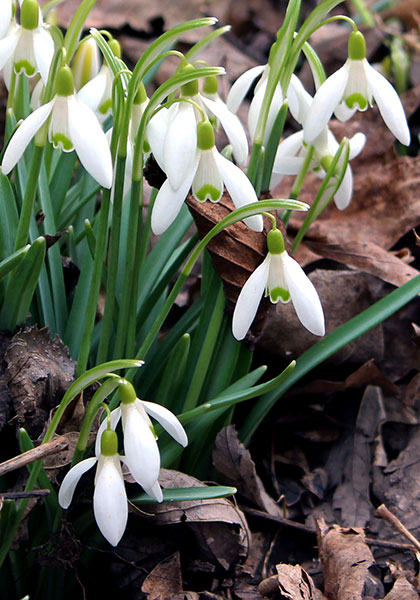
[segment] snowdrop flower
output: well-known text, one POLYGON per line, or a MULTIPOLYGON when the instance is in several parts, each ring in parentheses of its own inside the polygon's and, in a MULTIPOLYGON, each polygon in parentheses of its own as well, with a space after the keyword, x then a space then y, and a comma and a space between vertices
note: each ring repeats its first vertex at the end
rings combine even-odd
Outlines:
POLYGON ((4 38, 8 32, 12 20, 13 12, 13 0, 2 0, 0 8, 0 40, 4 38))
POLYGON ((325 332, 324 315, 318 295, 313 285, 298 263, 288 255, 285 249, 283 236, 278 229, 273 229, 268 234, 267 239, 268 253, 262 264, 251 275, 240 292, 233 315, 232 328, 234 337, 239 341, 244 338, 254 319, 263 293, 269 296, 272 303, 277 303, 280 299, 282 303, 292 302, 298 317, 304 327, 316 336, 323 336, 325 332))
MULTIPOLYGON (((176 218, 191 186, 193 195, 199 201, 211 200, 218 203, 223 193, 224 184, 237 208, 258 201, 254 188, 248 178, 243 171, 221 155, 214 146, 214 132, 211 123, 207 120, 196 125, 196 145, 194 159, 178 188, 174 187, 169 176, 160 189, 154 204, 151 219, 152 231, 158 235, 164 232, 176 218)), ((261 215, 256 215, 243 220, 247 225, 255 231, 263 231, 263 223, 261 215)))
MULTIPOLYGON (((245 165, 248 154, 248 145, 245 132, 238 118, 228 110, 225 106, 203 96, 199 92, 198 81, 196 80, 182 86, 181 95, 178 102, 172 104, 169 109, 162 107, 150 121, 147 127, 147 139, 153 153, 160 167, 166 174, 172 188, 176 190, 182 185, 186 177, 193 167, 196 158, 197 144, 197 125, 207 113, 207 109, 213 113, 220 122, 226 133, 232 148, 234 158, 240 165, 245 165)), ((184 72, 195 70, 192 65, 186 65, 182 68, 184 72)))
POLYGON ((87 37, 79 46, 74 56, 71 67, 74 79, 75 89, 78 91, 98 74, 100 67, 100 59, 99 50, 96 42, 93 37, 87 37))
MULTIPOLYGON (((112 108, 112 90, 114 77, 112 72, 108 65, 104 62, 98 74, 84 85, 77 94, 77 97, 89 106, 96 114, 101 123, 110 115, 112 108)), ((121 58, 121 48, 118 40, 112 39, 108 42, 115 56, 121 58)))
MULTIPOLYGON (((248 127, 252 139, 254 139, 256 128, 266 89, 270 70, 269 64, 251 68, 240 76, 233 85, 228 95, 227 102, 227 106, 232 113, 236 113, 254 80, 260 75, 262 75, 255 88, 254 95, 249 108, 248 117, 248 127)), ((283 94, 280 84, 277 84, 275 91, 270 107, 264 137, 264 145, 266 145, 275 120, 280 109, 284 101, 283 94)))
POLYGON ((73 78, 70 68, 66 66, 59 69, 56 82, 56 95, 51 101, 37 109, 23 121, 11 139, 5 151, 1 167, 3 174, 8 174, 14 167, 21 157, 31 140, 49 118, 48 133, 48 138, 55 148, 68 152, 75 150, 81 163, 89 174, 104 188, 110 188, 112 184, 112 162, 110 150, 104 133, 93 111, 74 96, 73 78))
POLYGON ((96 471, 93 504, 95 519, 102 534, 112 546, 117 546, 126 528, 128 513, 127 499, 120 461, 125 459, 118 454, 118 440, 116 432, 108 429, 98 434, 98 451, 95 457, 86 459, 76 464, 66 475, 61 485, 58 496, 59 505, 66 510, 71 503, 75 489, 82 475, 96 464, 96 471))
POLYGON ((3 69, 9 61, 13 65, 14 69, 17 74, 23 72, 30 78, 39 72, 45 84, 46 83, 54 52, 54 43, 52 37, 45 28, 40 17, 40 10, 36 0, 24 0, 21 7, 21 24, 17 26, 10 28, 9 35, 0 40, 0 69, 3 69))
MULTIPOLYGON (((302 167, 309 147, 304 141, 304 134, 302 130, 288 137, 279 144, 273 167, 273 174, 270 187, 276 186, 284 175, 297 175, 302 167)), ((314 147, 310 168, 323 179, 340 145, 331 131, 326 125, 312 143, 314 147)), ((312 98, 297 78, 293 91, 289 96, 289 105, 291 113, 300 124, 305 123, 310 111, 312 98)), ((353 190, 353 177, 351 168, 348 164, 342 181, 334 196, 336 206, 341 210, 345 209, 351 201, 353 190)), ((362 150, 366 141, 366 135, 357 132, 349 141, 349 160, 355 158, 362 150)))
MULTIPOLYGON (((189 443, 184 428, 173 413, 164 407, 154 403, 143 401, 137 398, 133 387, 127 380, 121 380, 119 387, 120 406, 111 413, 111 427, 115 428, 121 417, 124 440, 124 448, 125 456, 124 460, 136 482, 140 484, 147 493, 158 502, 162 502, 162 492, 158 480, 160 465, 160 456, 152 423, 148 415, 156 419, 169 434, 180 444, 184 447, 189 443)), ((107 423, 103 422, 98 433, 105 428, 107 423)))
POLYGON ((342 67, 322 84, 316 93, 312 103, 310 111, 304 125, 304 138, 307 143, 312 143, 323 130, 334 111, 338 118, 345 121, 353 115, 356 110, 365 111, 375 100, 384 122, 396 138, 404 145, 410 145, 410 134, 403 107, 397 93, 391 84, 367 62, 365 41, 361 32, 355 31, 350 34, 348 45, 348 59, 342 67))

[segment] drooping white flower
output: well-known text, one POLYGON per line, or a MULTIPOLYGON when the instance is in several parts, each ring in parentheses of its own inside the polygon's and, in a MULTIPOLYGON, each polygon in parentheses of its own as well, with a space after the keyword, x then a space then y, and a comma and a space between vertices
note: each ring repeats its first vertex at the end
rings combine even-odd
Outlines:
MULTIPOLYGON (((182 86, 180 101, 171 105, 169 109, 162 107, 150 121, 147 127, 147 139, 154 155, 159 165, 166 174, 173 189, 177 190, 183 183, 194 164, 196 158, 197 142, 197 125, 203 119, 203 115, 215 115, 225 131, 231 145, 234 158, 240 165, 245 165, 248 154, 248 145, 245 132, 238 118, 223 103, 207 97, 199 93, 198 80, 182 86)), ((187 71, 195 70, 192 65, 185 65, 182 70, 187 71)))
POLYGON ((51 101, 37 109, 23 121, 11 139, 5 151, 1 167, 3 174, 8 174, 14 167, 21 157, 31 140, 44 123, 49 119, 48 132, 48 138, 55 148, 68 152, 75 150, 81 163, 89 174, 104 188, 110 188, 112 184, 112 160, 110 150, 104 133, 93 111, 75 96, 71 70, 67 67, 61 67, 57 76, 57 94, 51 101))
MULTIPOLYGON (((199 201, 211 200, 218 203, 223 193, 224 184, 237 208, 258 201, 254 188, 248 178, 243 171, 221 155, 215 147, 213 127, 209 121, 202 121, 196 128, 196 144, 194 160, 178 188, 174 188, 169 177, 160 188, 153 207, 151 219, 151 227, 153 232, 158 235, 164 232, 176 218, 191 186, 193 195, 199 201)), ((263 223, 261 214, 244 219, 245 223, 255 231, 262 231, 263 223)))
MULTIPOLYGON (((121 418, 124 440, 124 460, 136 482, 140 484, 147 493, 158 502, 162 502, 162 492, 158 480, 160 465, 160 455, 153 426, 148 415, 156 419, 169 434, 180 444, 185 447, 188 441, 184 428, 174 414, 166 408, 158 404, 144 401, 137 398, 133 386, 128 382, 124 380, 119 387, 120 406, 111 413, 111 425, 114 429, 121 418)), ((105 421, 99 429, 99 433, 106 427, 105 421)))
POLYGON ((54 52, 54 43, 51 36, 43 24, 40 15, 40 10, 36 0, 24 0, 21 7, 21 24, 10 28, 8 34, 0 40, 0 70, 4 68, 8 63, 12 66, 17 74, 23 72, 26 76, 31 77, 39 72, 45 84, 46 83, 54 52))
MULTIPOLYGON (((77 94, 77 97, 88 105, 95 113, 101 123, 110 115, 112 108, 112 102, 113 74, 106 61, 97 74, 84 85, 77 94)), ((116 57, 121 58, 121 48, 118 40, 111 39, 108 44, 116 57)))
POLYGON ((285 304, 291 300, 297 315, 303 326, 315 335, 323 336, 325 332, 324 315, 319 297, 312 283, 298 263, 288 255, 284 247, 284 241, 281 232, 276 229, 270 231, 267 238, 268 253, 262 264, 258 266, 246 282, 239 295, 233 315, 232 328, 234 337, 239 340, 245 337, 256 315, 260 301, 264 293, 270 297, 271 302, 276 303, 280 301, 285 304))
POLYGON ((118 544, 126 528, 128 513, 127 499, 120 461, 125 459, 118 454, 118 440, 115 431, 108 429, 98 434, 98 440, 96 457, 86 459, 76 464, 66 475, 61 485, 58 496, 58 500, 61 507, 67 509, 72 501, 73 495, 81 476, 96 464, 96 471, 93 504, 95 519, 102 534, 114 547, 118 544))
MULTIPOLYGON (((273 167, 273 174, 270 187, 276 185, 284 175, 297 175, 302 167, 309 147, 304 141, 304 132, 301 130, 289 136, 279 144, 273 167)), ((330 163, 339 148, 339 144, 329 128, 326 126, 313 141, 314 150, 310 167, 319 177, 323 178, 330 163)), ((305 123, 310 111, 312 98, 297 78, 293 90, 289 97, 289 104, 290 110, 295 119, 301 124, 305 123)), ((335 194, 334 199, 337 207, 341 210, 345 209, 351 201, 353 190, 353 177, 351 168, 348 163, 343 179, 335 194)), ((357 132, 349 141, 349 160, 355 158, 362 150, 366 141, 366 135, 357 132)))
POLYGON ((79 46, 72 61, 71 67, 73 75, 75 88, 78 91, 90 81, 98 74, 100 67, 100 56, 98 46, 94 38, 92 37, 87 37, 79 46))
POLYGON ((399 96, 391 84, 366 61, 366 47, 363 35, 359 31, 350 34, 348 47, 349 51, 349 57, 343 66, 323 83, 315 94, 308 116, 304 124, 304 138, 306 142, 312 143, 327 124, 333 112, 341 120, 346 120, 352 116, 356 110, 364 111, 375 101, 386 125, 397 139, 404 145, 410 145, 410 134, 405 115, 399 96))

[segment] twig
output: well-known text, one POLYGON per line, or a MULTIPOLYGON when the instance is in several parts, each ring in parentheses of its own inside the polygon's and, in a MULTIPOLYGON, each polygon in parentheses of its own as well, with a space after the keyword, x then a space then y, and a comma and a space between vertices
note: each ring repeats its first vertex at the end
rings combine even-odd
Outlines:
POLYGON ((375 514, 378 518, 382 518, 389 522, 391 525, 405 537, 412 542, 418 553, 420 550, 420 543, 417 539, 402 523, 383 503, 376 510, 375 514))
POLYGON ((6 473, 23 467, 35 461, 57 453, 67 448, 69 444, 68 439, 63 436, 60 436, 44 444, 42 444, 37 447, 27 451, 0 464, 0 476, 6 473))
POLYGON ((42 497, 48 495, 51 491, 47 489, 42 489, 40 490, 33 490, 29 492, 0 492, 0 500, 5 499, 18 499, 36 497, 42 497))
MULTIPOLYGON (((274 522, 284 526, 299 530, 309 534, 316 535, 316 530, 311 527, 294 521, 270 514, 254 509, 242 506, 241 505, 241 510, 247 514, 253 516, 274 522)), ((365 541, 368 545, 407 551, 415 552, 418 546, 412 546, 414 545, 369 538, 365 538, 365 541)))

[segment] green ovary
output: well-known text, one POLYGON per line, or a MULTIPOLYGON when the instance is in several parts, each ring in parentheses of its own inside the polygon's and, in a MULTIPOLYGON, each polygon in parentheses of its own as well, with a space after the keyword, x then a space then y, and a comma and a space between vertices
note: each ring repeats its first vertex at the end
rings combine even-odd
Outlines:
POLYGON ((355 93, 349 96, 345 99, 346 105, 351 109, 356 105, 358 106, 359 110, 363 111, 367 109, 368 105, 367 99, 363 96, 361 94, 355 93))
POLYGON ((15 62, 14 67, 16 74, 19 74, 23 72, 25 73, 27 77, 32 77, 36 72, 36 70, 34 66, 24 59, 17 62, 15 62))
POLYGON ((52 137, 51 141, 54 147, 60 149, 61 149, 66 152, 70 152, 74 149, 73 145, 70 139, 65 136, 65 135, 61 133, 57 133, 52 136, 52 137))
POLYGON ((199 201, 204 201, 208 199, 214 202, 218 201, 220 197, 220 191, 213 186, 208 184, 206 184, 199 189, 196 193, 196 196, 199 201))
POLYGON ((281 300, 285 303, 287 303, 290 299, 290 295, 289 291, 284 289, 280 287, 276 287, 270 290, 269 289, 269 294, 270 298, 273 303, 277 303, 280 299, 281 300))

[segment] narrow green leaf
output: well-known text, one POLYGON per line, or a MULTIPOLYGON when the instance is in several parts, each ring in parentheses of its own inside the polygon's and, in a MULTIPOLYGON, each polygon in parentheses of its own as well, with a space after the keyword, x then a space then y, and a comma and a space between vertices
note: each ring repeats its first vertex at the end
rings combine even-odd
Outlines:
MULTIPOLYGON (((221 486, 214 486, 210 487, 203 487, 181 488, 163 489, 163 502, 169 502, 194 501, 222 498, 234 495, 237 491, 235 487, 221 486)), ((129 498, 131 502, 136 505, 155 503, 155 500, 146 494, 143 494, 129 498)))

